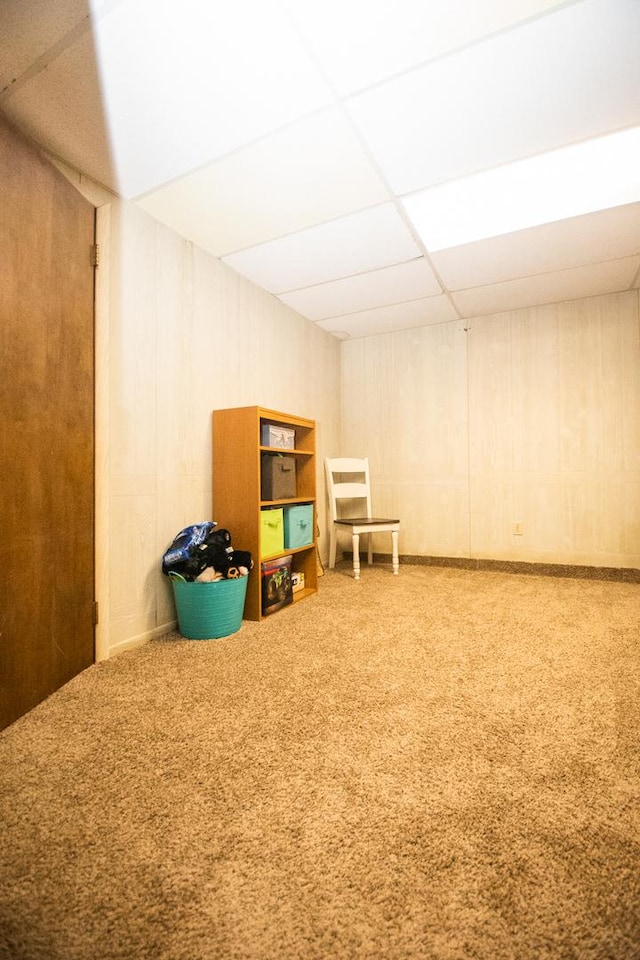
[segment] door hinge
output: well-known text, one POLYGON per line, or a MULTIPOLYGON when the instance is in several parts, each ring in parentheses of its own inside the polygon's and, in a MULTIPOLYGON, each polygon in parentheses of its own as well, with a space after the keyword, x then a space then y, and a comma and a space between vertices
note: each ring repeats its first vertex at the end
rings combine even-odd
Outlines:
POLYGON ((93 621, 94 625, 98 625, 99 621, 99 606, 98 602, 93 602, 93 621))
POLYGON ((91 265, 96 268, 99 266, 100 255, 100 251, 99 244, 96 243, 91 245, 90 249, 91 265))

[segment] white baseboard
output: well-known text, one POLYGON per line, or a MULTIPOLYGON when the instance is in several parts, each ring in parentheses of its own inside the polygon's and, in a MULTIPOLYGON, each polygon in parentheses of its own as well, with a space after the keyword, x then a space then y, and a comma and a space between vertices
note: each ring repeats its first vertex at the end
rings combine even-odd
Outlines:
POLYGON ((152 630, 120 642, 110 647, 108 655, 109 658, 119 653, 139 647, 157 638, 169 633, 177 628, 177 621, 173 620, 152 630))

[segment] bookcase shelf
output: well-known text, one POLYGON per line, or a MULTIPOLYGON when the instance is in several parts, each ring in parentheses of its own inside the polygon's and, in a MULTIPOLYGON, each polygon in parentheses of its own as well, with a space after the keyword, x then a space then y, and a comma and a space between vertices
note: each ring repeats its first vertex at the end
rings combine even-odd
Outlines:
POLYGON ((317 589, 317 560, 315 532, 317 525, 316 500, 315 421, 256 406, 217 410, 213 411, 213 517, 220 526, 230 529, 234 547, 252 552, 254 567, 249 576, 244 614, 244 619, 261 620, 264 616, 262 603, 261 562, 292 555, 292 571, 304 574, 305 587, 292 595, 294 603, 313 595, 317 589), (309 504, 313 507, 312 542, 304 546, 266 554, 261 547, 261 510, 299 504, 309 504), (263 500, 261 494, 261 456, 266 453, 284 454, 295 458, 297 484, 296 497, 274 500, 263 500), (266 423, 293 429, 295 433, 294 449, 266 446, 261 443, 261 426, 266 423))

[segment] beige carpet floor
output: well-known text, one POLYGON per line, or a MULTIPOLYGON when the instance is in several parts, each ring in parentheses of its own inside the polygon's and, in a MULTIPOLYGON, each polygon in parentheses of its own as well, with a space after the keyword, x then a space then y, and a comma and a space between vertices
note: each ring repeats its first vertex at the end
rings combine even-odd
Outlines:
POLYGON ((93 666, 0 735, 0 959, 5 960, 483 960, 630 960, 640 957, 640 585, 404 565, 396 578, 387 567, 364 568, 361 582, 353 581, 346 566, 321 578, 319 594, 220 641, 189 641, 171 636, 93 666))

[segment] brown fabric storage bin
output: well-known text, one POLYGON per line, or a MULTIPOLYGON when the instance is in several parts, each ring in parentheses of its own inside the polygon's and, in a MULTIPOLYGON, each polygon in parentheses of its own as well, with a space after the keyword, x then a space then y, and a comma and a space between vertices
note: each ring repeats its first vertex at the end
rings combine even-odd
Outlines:
POLYGON ((263 454, 261 458, 261 500, 277 500, 294 498, 297 494, 296 477, 296 464, 295 457, 263 454))

